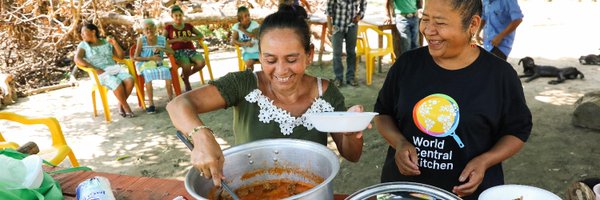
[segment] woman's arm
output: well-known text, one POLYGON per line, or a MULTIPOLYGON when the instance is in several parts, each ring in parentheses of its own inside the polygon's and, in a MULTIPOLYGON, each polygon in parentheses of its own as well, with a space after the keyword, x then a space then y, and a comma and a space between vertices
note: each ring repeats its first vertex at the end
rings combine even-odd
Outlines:
POLYGON ((96 70, 97 74, 101 74, 105 71, 94 66, 88 62, 84 59, 85 55, 85 50, 80 48, 79 47, 76 51, 75 55, 74 60, 76 64, 83 67, 87 67, 92 68, 96 70))
MULTIPOLYGON (((334 141, 341 156, 347 160, 353 162, 358 162, 362 154, 363 142, 363 133, 361 130, 360 132, 350 133, 335 133, 331 135, 334 141)), ((348 109, 348 112, 364 112, 364 109, 362 105, 355 105, 348 109)), ((371 126, 369 124, 369 129, 371 126)))
POLYGON ((112 36, 108 36, 107 39, 108 42, 113 45, 113 53, 117 58, 122 59, 124 58, 124 52, 120 45, 119 44, 112 36))
POLYGON ((163 49, 166 54, 172 55, 174 54, 174 50, 169 46, 171 45, 166 44, 164 48, 163 49))
MULTIPOLYGON (((246 31, 248 30, 240 25, 238 25, 238 29, 251 38, 256 38, 256 37, 258 34, 259 28, 256 28, 251 31, 252 32, 246 31)), ((251 20, 250 25, 252 25, 252 22, 255 22, 251 20)))
POLYGON ((172 122, 176 129, 187 135, 191 134, 192 142, 195 144, 191 154, 191 161, 194 166, 203 173, 206 178, 212 178, 215 185, 219 186, 220 182, 223 177, 223 167, 224 157, 221 149, 210 129, 206 128, 197 128, 205 125, 197 115, 219 109, 225 108, 226 102, 216 87, 212 85, 207 86, 187 92, 177 97, 167 104, 166 108, 172 122))
POLYGON ((149 61, 152 59, 149 57, 141 57, 142 46, 143 44, 141 37, 137 39, 135 52, 132 59, 135 61, 149 61))
POLYGON ((402 134, 398 129, 392 117, 388 115, 377 115, 374 120, 378 131, 384 138, 388 142, 390 146, 396 149, 395 157, 395 161, 401 174, 406 175, 419 175, 420 173, 418 165, 418 159, 416 149, 402 134))
POLYGON ((199 41, 203 40, 203 36, 201 32, 199 30, 192 26, 192 32, 196 35, 192 37, 188 37, 189 41, 194 41, 201 40, 199 41))
POLYGON ((239 41, 239 34, 238 32, 234 30, 233 32, 232 30, 232 34, 231 41, 233 45, 237 45, 241 47, 248 46, 248 43, 250 42, 243 42, 239 41))
POLYGON ((488 151, 476 157, 469 161, 459 177, 459 180, 462 184, 453 188, 453 192, 461 196, 471 195, 478 187, 484 178, 485 172, 490 167, 498 164, 514 155, 524 146, 524 142, 520 139, 512 135, 505 135, 488 151))

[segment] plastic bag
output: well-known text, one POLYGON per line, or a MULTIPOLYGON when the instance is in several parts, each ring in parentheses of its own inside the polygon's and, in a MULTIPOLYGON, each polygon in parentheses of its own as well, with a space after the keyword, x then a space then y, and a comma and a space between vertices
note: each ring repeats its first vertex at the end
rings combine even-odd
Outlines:
MULTIPOLYGON (((51 176, 42 171, 43 175, 42 181, 39 187, 35 189, 31 189, 21 186, 18 190, 13 183, 7 182, 4 180, 0 180, 0 199, 23 200, 36 200, 34 199, 42 200, 47 199, 52 200, 59 199, 63 199, 63 194, 58 182, 55 181, 51 176)), ((28 156, 26 155, 11 149, 6 149, 4 150, 0 150, 0 155, 4 155, 18 160, 22 160, 24 158, 28 156)))

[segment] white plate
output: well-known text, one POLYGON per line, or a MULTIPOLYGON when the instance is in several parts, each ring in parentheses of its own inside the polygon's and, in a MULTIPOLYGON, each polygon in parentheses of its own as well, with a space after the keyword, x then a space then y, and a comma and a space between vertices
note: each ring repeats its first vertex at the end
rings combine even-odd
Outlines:
POLYGON ((521 197, 525 200, 561 200, 561 198, 553 193, 543 189, 531 186, 523 185, 501 185, 499 186, 492 187, 482 192, 478 199, 481 200, 511 200, 516 199, 521 197))
POLYGON ((323 113, 318 113, 306 114, 307 118, 313 125, 316 129, 322 132, 336 133, 349 132, 357 132, 366 129, 369 124, 375 115, 379 115, 375 112, 325 112, 323 113))
POLYGON ((596 184, 593 188, 593 190, 596 196, 596 200, 600 200, 600 183, 598 184, 596 184))

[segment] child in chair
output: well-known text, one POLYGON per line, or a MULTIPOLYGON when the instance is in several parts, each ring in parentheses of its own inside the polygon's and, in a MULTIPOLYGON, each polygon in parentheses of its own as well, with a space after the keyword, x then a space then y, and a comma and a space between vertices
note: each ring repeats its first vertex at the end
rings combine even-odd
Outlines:
POLYGON ((259 55, 258 42, 257 37, 260 25, 255 21, 250 19, 250 14, 248 8, 242 6, 238 8, 237 15, 238 22, 232 26, 232 44, 237 45, 243 48, 243 52, 242 56, 244 61, 246 65, 246 69, 254 71, 254 64, 259 63, 259 55))
POLYGON ((145 19, 144 21, 143 36, 138 38, 135 53, 133 58, 136 62, 135 64, 138 74, 144 76, 145 84, 149 105, 146 109, 147 113, 151 114, 156 112, 156 108, 153 99, 153 89, 152 80, 166 80, 165 88, 166 88, 169 101, 173 98, 173 92, 170 68, 167 62, 163 60, 164 53, 173 54, 174 52, 166 43, 166 38, 156 34, 156 27, 152 19, 145 19))
POLYGON ((188 23, 184 23, 184 14, 182 10, 179 6, 175 5, 171 7, 171 16, 175 22, 166 26, 164 36, 168 39, 167 42, 175 52, 174 55, 178 65, 182 70, 182 77, 186 91, 190 91, 192 88, 188 78, 193 74, 200 71, 205 65, 205 61, 202 54, 198 53, 192 41, 203 41, 203 34, 192 25, 188 23))

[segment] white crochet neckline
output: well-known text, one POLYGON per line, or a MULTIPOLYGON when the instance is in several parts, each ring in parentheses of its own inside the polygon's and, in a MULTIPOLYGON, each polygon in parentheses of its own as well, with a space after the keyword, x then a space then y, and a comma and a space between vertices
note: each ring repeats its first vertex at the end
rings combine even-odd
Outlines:
POLYGON ((320 96, 315 99, 308 110, 303 114, 299 117, 293 117, 289 112, 274 105, 272 100, 266 96, 265 97, 259 89, 255 89, 251 92, 245 96, 246 101, 253 103, 257 103, 260 109, 259 112, 259 121, 265 123, 269 123, 272 121, 279 123, 280 130, 283 135, 289 135, 293 132, 293 128, 302 125, 309 130, 313 129, 313 125, 307 119, 307 114, 316 113, 329 112, 333 112, 334 110, 333 106, 324 100, 320 96))

